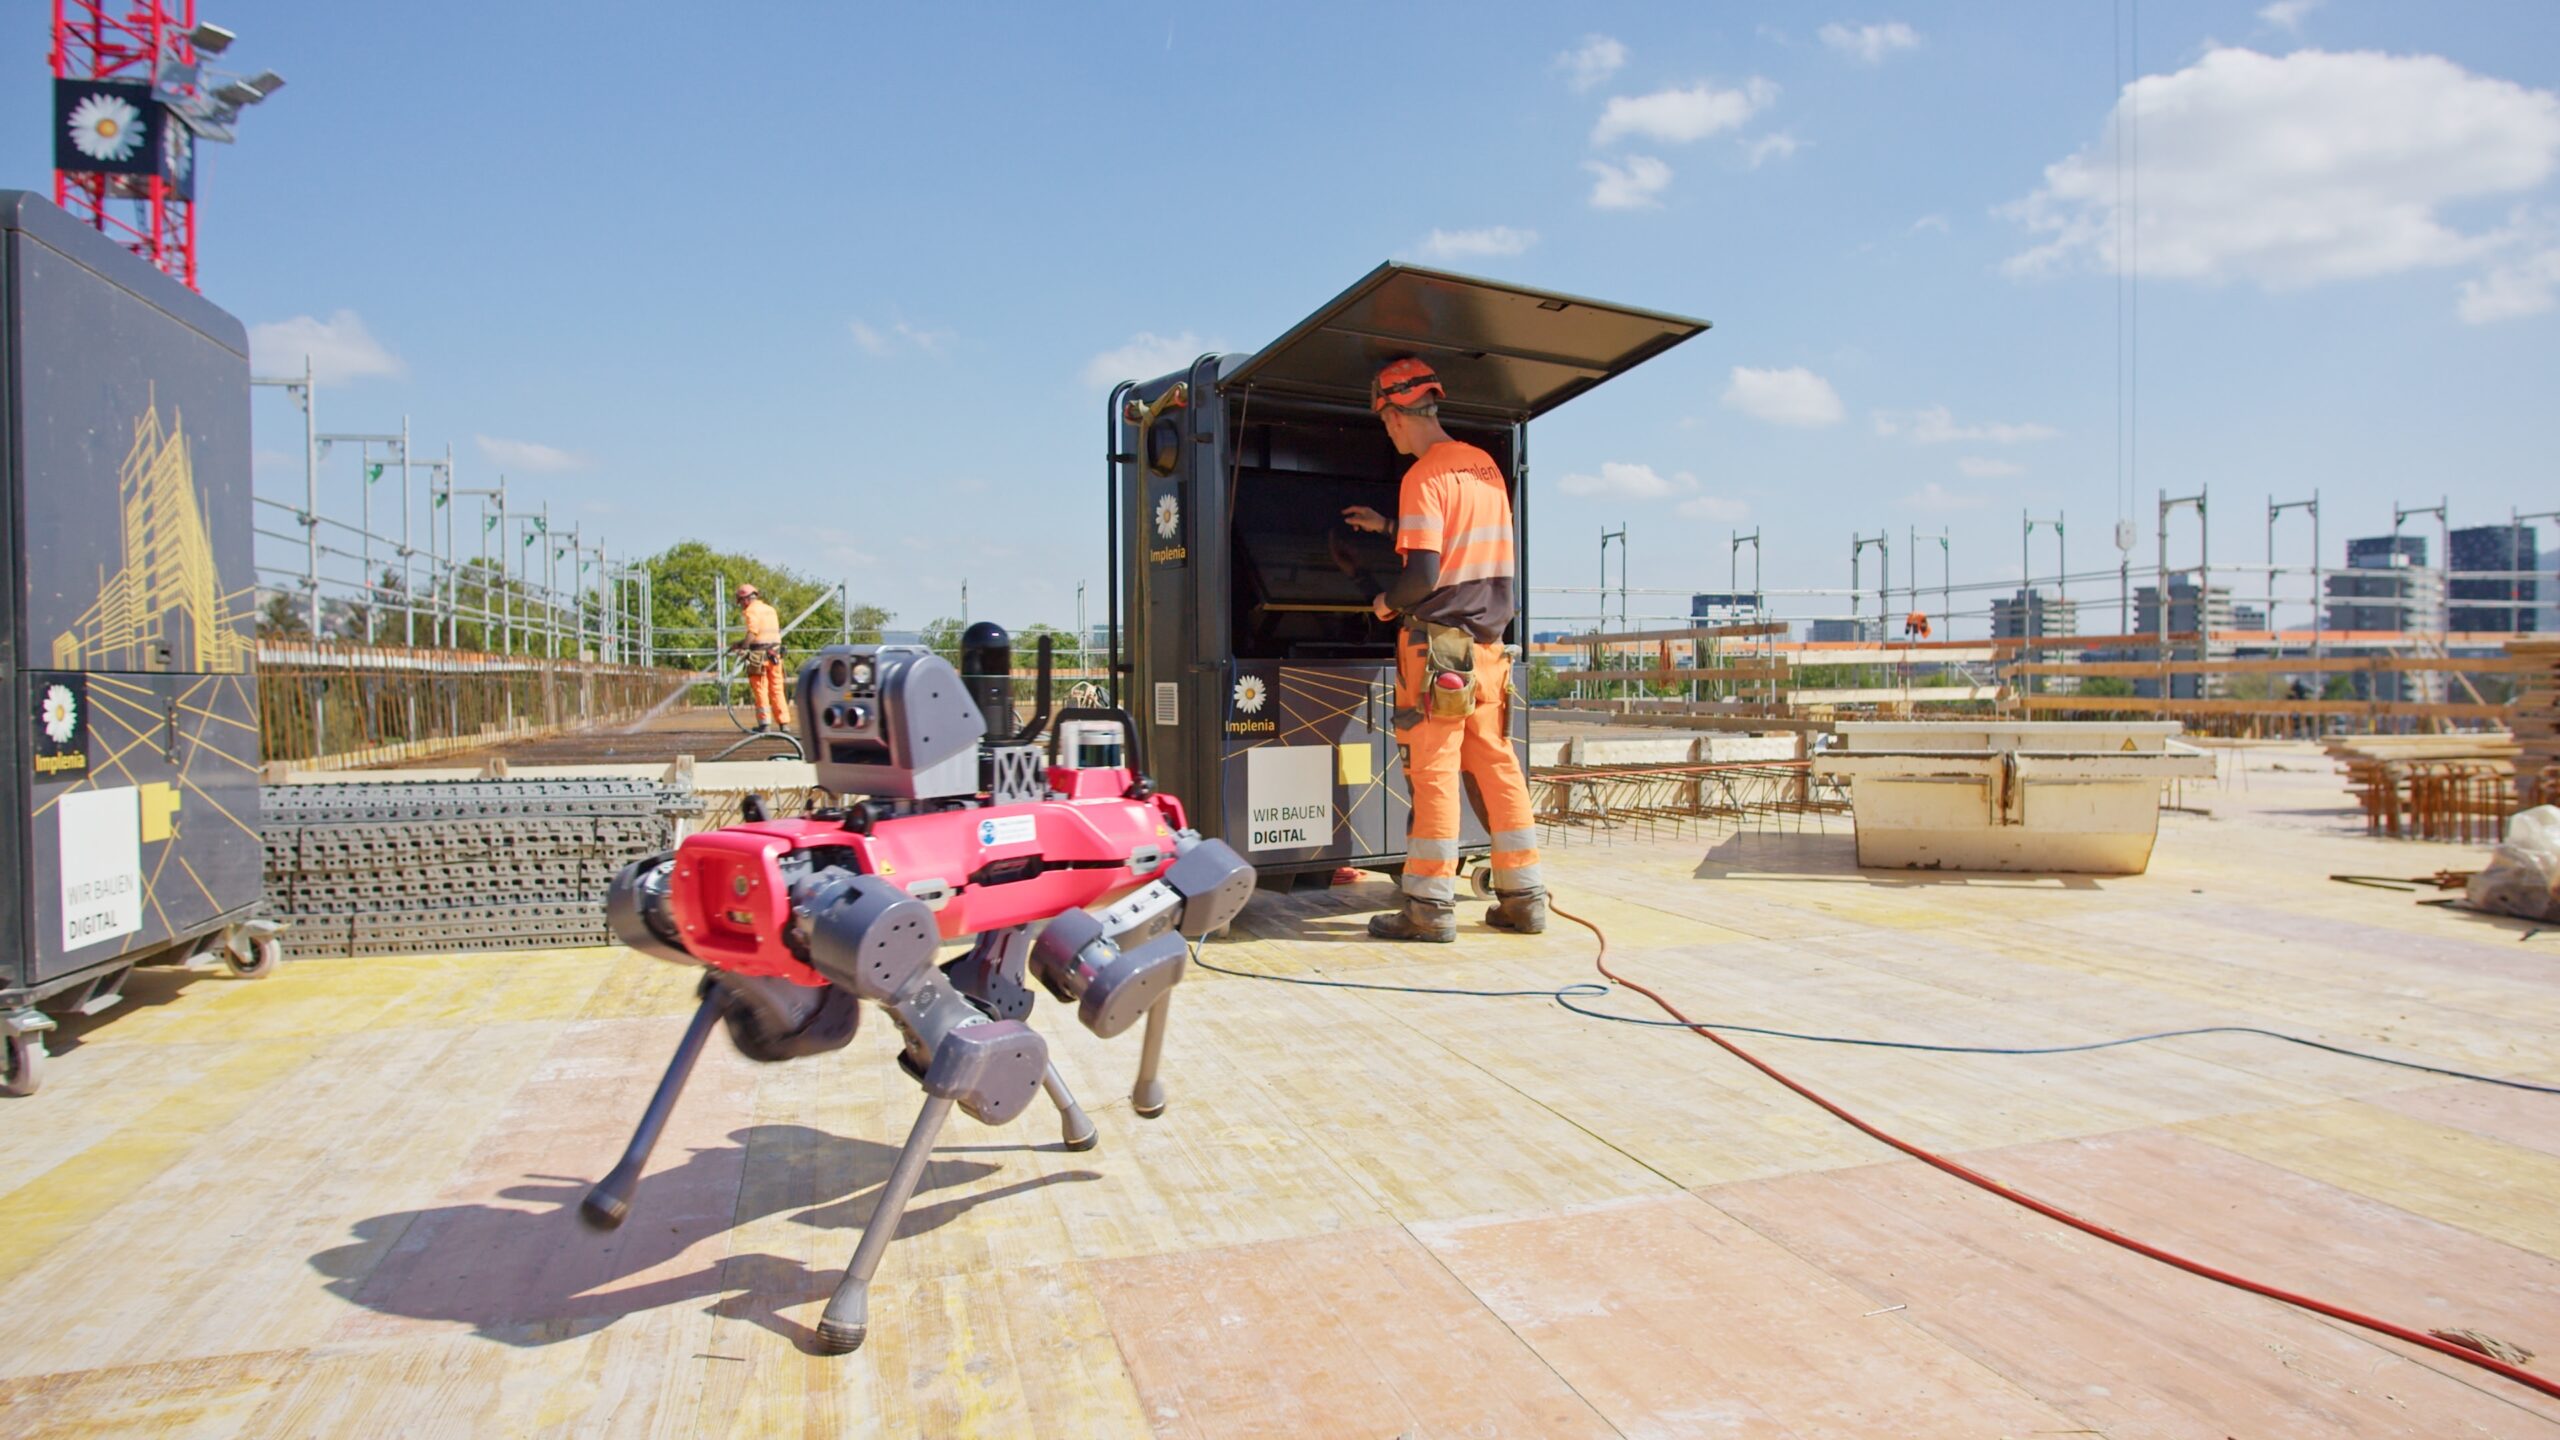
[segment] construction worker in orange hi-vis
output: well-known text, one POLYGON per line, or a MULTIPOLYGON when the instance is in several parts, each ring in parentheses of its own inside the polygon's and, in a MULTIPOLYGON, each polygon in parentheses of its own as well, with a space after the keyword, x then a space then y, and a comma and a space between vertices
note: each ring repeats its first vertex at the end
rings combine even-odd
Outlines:
POLYGON ((757 713, 756 733, 764 733, 783 728, 787 714, 782 659, 782 629, 777 612, 751 583, 738 584, 734 596, 742 615, 742 633, 729 649, 741 653, 757 713))
POLYGON ((1907 640, 1928 640, 1931 633, 1929 620, 1925 613, 1915 610, 1907 614, 1904 632, 1907 640))
POLYGON ((1366 505, 1346 507, 1342 518, 1354 529, 1392 534, 1403 563, 1400 575, 1372 604, 1380 621, 1399 621, 1395 724, 1412 798, 1401 910, 1372 918, 1368 931, 1378 938, 1446 943, 1454 940, 1463 776, 1474 781, 1491 835, 1491 880, 1496 899, 1485 920, 1496 928, 1535 935, 1545 929, 1547 909, 1531 805, 1522 771, 1508 737, 1510 657, 1501 640, 1516 611, 1514 521, 1505 478, 1488 452, 1450 437, 1437 416, 1446 389, 1428 365, 1410 356, 1387 364, 1372 381, 1371 402, 1397 452, 1415 458, 1401 482, 1398 514, 1392 522, 1366 505))

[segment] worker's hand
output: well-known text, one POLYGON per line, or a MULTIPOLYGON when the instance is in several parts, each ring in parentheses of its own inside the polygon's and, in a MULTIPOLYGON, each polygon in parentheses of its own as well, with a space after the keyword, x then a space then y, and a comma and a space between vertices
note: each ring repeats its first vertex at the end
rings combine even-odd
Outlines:
POLYGON ((1355 576, 1357 572, 1356 559, 1347 540, 1337 532, 1328 532, 1327 537, 1328 552, 1337 569, 1345 576, 1355 576))
POLYGON ((1382 594, 1373 599, 1372 610, 1377 619, 1383 622, 1392 622, 1396 617, 1396 611, 1390 606, 1386 597, 1382 594))
POLYGON ((1370 533, 1384 533, 1387 527, 1386 519, 1373 508, 1361 504, 1344 507, 1342 514, 1343 521, 1352 528, 1370 533))

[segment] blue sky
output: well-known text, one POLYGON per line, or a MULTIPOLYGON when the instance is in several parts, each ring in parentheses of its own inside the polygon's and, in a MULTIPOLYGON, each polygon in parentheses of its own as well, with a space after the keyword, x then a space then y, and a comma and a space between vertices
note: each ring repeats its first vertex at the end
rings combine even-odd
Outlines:
MULTIPOLYGON (((1534 426, 1533 585, 1591 585, 1601 527, 1630 524, 1636 586, 1722 588, 1733 528, 1764 532, 1770 586, 1844 585, 1852 531, 1890 531, 1900 576, 1907 528, 1950 531, 1959 579, 2015 576, 2021 507, 2068 516, 2075 569, 2110 561, 2120 485, 2114 116, 2139 116, 2137 564, 2152 563, 2153 496, 2212 487, 2217 555, 2259 558, 2266 500, 2322 493, 2326 547, 2389 528, 2391 506, 2450 496, 2456 524, 2552 507, 2560 341, 2560 5, 2247 1, 2140 5, 2140 85, 2120 107, 2110 4, 1097 7, 316 6, 205 0, 204 14, 242 34, 233 57, 291 80, 207 166, 203 189, 205 291, 257 328, 273 369, 320 354, 325 424, 452 440, 467 483, 512 482, 623 551, 697 538, 833 576, 912 623, 957 611, 964 576, 977 616, 1067 622, 1080 579, 1101 614, 1100 405, 1107 379, 1214 347, 1251 350, 1391 255, 1710 318, 1714 331, 1534 426)), ((38 16, 27 12, 0 181, 49 185, 38 16)), ((293 452, 299 419, 275 394, 257 401, 260 449, 293 452)), ((277 490, 299 489, 298 459, 261 470, 277 490)), ((329 474, 352 510, 353 459, 329 474)))

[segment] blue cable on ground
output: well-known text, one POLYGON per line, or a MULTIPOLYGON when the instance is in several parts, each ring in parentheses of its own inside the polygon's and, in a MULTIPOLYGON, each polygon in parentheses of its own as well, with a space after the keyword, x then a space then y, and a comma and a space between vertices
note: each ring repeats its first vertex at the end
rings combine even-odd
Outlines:
MULTIPOLYGON (((2077 1053, 2185 1037, 2216 1034, 2253 1035, 2357 1059, 2466 1081, 2560 1096, 2560 1086, 2489 1076, 2370 1053, 2290 1034, 2251 1026, 2203 1026, 2078 1044, 2036 1047, 1973 1046, 1816 1034, 1712 1021, 1700 1023, 1720 1031, 1825 1044, 1938 1053, 2022 1056, 2077 1053)), ((1613 1014, 1574 1003, 1607 995, 1613 987, 1595 982, 1575 982, 1549 989, 1484 990, 1375 983, 1280 975, 1224 967, 1204 959, 1200 941, 1191 944, 1192 960, 1205 970, 1234 977, 1311 987, 1417 995, 1474 998, 1544 998, 1577 1015, 1613 1023, 1675 1029, 1695 1029, 1684 1022, 1613 1014)))

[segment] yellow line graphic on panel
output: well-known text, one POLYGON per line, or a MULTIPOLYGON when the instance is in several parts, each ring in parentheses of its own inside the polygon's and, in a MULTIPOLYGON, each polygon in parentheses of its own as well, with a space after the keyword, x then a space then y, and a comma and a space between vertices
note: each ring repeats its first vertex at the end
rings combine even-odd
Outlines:
POLYGON ((154 400, 134 423, 132 443, 120 469, 117 497, 122 521, 122 564, 112 575, 102 575, 98 597, 72 628, 52 639, 52 664, 59 668, 235 673, 245 669, 250 644, 242 602, 247 592, 227 590, 218 571, 205 513, 196 490, 182 416, 174 407, 164 428, 154 400))

